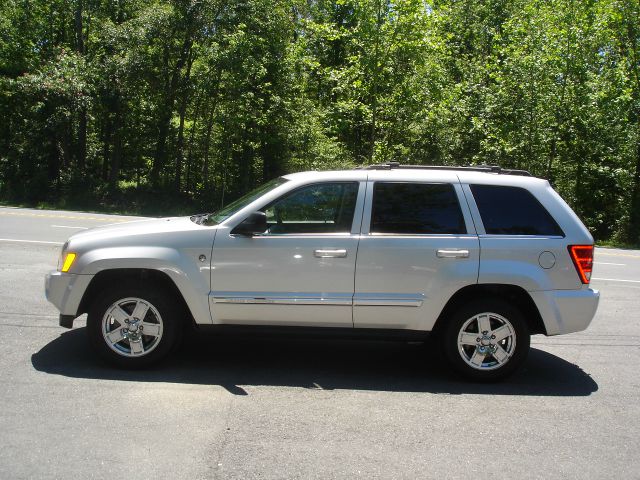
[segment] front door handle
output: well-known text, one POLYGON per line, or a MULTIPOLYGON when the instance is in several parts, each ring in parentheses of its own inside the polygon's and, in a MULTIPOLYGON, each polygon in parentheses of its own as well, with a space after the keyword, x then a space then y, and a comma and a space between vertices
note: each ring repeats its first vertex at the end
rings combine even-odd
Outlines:
POLYGON ((315 249, 314 252, 314 257, 319 258, 343 258, 347 257, 347 249, 315 249))
POLYGON ((436 253, 437 257, 442 258, 469 258, 469 250, 449 249, 439 249, 436 253))

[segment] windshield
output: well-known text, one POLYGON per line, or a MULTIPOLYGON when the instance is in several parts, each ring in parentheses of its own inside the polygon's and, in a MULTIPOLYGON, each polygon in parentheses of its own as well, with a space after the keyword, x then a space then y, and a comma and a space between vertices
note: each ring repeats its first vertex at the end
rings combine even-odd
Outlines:
POLYGON ((261 196, 287 182, 288 180, 282 177, 278 177, 258 187, 214 213, 210 214, 206 220, 206 223, 210 225, 215 224, 219 224, 261 196))

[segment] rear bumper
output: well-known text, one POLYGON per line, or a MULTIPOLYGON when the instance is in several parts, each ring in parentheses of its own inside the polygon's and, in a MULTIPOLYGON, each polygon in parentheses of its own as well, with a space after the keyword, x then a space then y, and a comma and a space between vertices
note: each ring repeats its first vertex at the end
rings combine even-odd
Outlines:
POLYGON ((599 291, 588 288, 581 290, 560 290, 529 292, 539 311, 545 326, 547 335, 557 335, 581 331, 586 329, 590 324, 596 312, 598 306, 600 295, 599 291))
POLYGON ((70 328, 73 320, 69 321, 69 317, 75 318, 78 314, 78 310, 83 296, 90 282, 93 278, 93 275, 81 275, 65 273, 57 271, 52 271, 45 275, 45 295, 48 301, 52 303, 60 312, 60 325, 70 328))

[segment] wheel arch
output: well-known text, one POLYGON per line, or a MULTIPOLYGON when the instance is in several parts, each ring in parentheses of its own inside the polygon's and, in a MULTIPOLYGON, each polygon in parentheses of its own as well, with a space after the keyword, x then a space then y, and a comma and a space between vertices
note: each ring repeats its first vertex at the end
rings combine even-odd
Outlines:
POLYGON ((541 315, 533 300, 526 290, 519 286, 508 284, 474 284, 462 288, 453 295, 446 304, 437 319, 432 330, 435 333, 440 332, 453 312, 462 305, 478 299, 491 298, 496 298, 505 300, 514 305, 521 311, 526 321, 531 334, 547 334, 545 325, 541 315))
POLYGON ((83 295, 78 310, 78 315, 87 313, 92 303, 100 292, 117 282, 120 283, 129 281, 136 282, 150 282, 165 289, 176 298, 186 315, 186 322, 194 326, 195 321, 192 313, 182 293, 175 283, 168 274, 159 270, 139 268, 120 268, 118 269, 109 269, 98 272, 91 281, 83 295))

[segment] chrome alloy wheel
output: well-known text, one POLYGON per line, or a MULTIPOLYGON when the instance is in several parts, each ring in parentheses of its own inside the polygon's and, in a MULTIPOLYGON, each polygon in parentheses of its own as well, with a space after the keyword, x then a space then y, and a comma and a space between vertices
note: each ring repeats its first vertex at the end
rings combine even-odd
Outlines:
POLYGON ((457 341, 459 353, 466 364, 475 369, 485 371, 498 369, 506 364, 514 354, 516 346, 516 333, 512 324, 504 317, 496 313, 484 312, 469 318, 463 325, 459 332, 457 341))
POLYGON ((154 350, 160 342, 163 332, 163 321, 158 311, 150 302, 134 297, 128 297, 116 301, 108 307, 102 319, 101 330, 106 344, 115 352, 126 357, 139 357, 147 354, 154 350))

